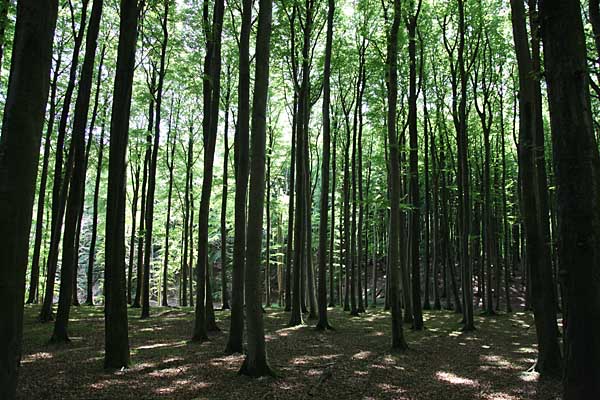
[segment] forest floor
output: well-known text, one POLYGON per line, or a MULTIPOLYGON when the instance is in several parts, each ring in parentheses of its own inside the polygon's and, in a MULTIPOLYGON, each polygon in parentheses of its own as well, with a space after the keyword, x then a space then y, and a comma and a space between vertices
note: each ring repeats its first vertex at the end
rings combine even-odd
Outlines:
POLYGON ((466 333, 460 331, 460 316, 448 311, 426 311, 424 315, 426 330, 418 332, 405 329, 409 350, 401 355, 390 352, 390 315, 378 307, 359 317, 351 317, 337 308, 328 310, 335 331, 317 332, 309 325, 287 329, 288 314, 279 309, 269 309, 265 316, 269 358, 279 377, 254 380, 236 374, 243 360, 243 355, 223 356, 229 323, 229 311, 216 311, 218 323, 223 331, 212 335, 210 341, 201 344, 189 343, 194 311, 190 308, 153 308, 151 319, 139 320, 139 310, 129 309, 129 325, 132 365, 124 371, 108 372, 103 370, 104 323, 102 307, 72 307, 70 327, 71 344, 57 346, 47 344, 53 325, 36 322, 39 306, 26 306, 24 323, 24 346, 18 393, 19 399, 204 399, 412 399, 435 400, 468 399, 503 400, 526 399, 550 400, 559 398, 560 382, 539 380, 537 374, 527 371, 536 358, 535 331, 531 314, 523 312, 476 318, 477 331, 466 333))

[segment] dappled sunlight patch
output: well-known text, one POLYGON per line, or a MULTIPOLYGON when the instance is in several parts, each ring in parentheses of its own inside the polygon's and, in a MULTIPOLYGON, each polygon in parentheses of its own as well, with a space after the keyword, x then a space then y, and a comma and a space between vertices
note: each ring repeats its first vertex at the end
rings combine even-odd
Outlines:
POLYGON ((182 374, 186 372, 189 368, 189 366, 181 366, 179 367, 175 367, 165 368, 153 371, 148 374, 149 376, 157 378, 165 378, 177 376, 182 374))
POLYGON ((180 387, 187 390, 197 390, 204 389, 209 387, 214 384, 213 383, 205 382, 199 382, 187 379, 177 379, 179 380, 175 380, 169 385, 172 387, 174 386, 176 390, 179 386, 180 387))
POLYGON ((534 371, 524 371, 519 374, 519 379, 525 382, 537 382, 539 378, 539 373, 538 373, 534 371))
POLYGON ((497 369, 513 369, 518 368, 514 364, 502 357, 497 355, 484 355, 480 356, 480 360, 490 365, 483 365, 479 368, 482 370, 486 370, 490 367, 497 369))
POLYGON ((459 385, 466 386, 475 387, 479 385, 478 381, 463 377, 461 377, 453 373, 449 372, 442 371, 438 371, 435 375, 438 380, 455 385, 459 385))
POLYGON ((126 383, 124 380, 120 379, 116 379, 112 378, 114 379, 108 379, 97 382, 95 382, 89 385, 90 390, 91 389, 98 390, 104 390, 111 386, 121 385, 126 383))
POLYGON ((498 392, 494 392, 496 393, 484 394, 484 395, 483 399, 488 400, 519 400, 519 398, 506 393, 498 392))
POLYGON ((326 355, 314 356, 304 355, 290 359, 290 363, 293 365, 305 365, 313 363, 319 363, 319 364, 323 361, 330 361, 340 357, 340 354, 334 354, 332 355, 326 355))
POLYGON ((159 343, 152 344, 140 346, 135 347, 136 350, 144 350, 162 348, 169 347, 173 348, 177 347, 181 347, 185 345, 187 343, 184 341, 177 341, 179 342, 159 343))
POLYGON ((360 351, 360 352, 353 355, 352 355, 351 359, 360 360, 365 360, 372 356, 374 354, 370 351, 360 351))
POLYGON ((517 350, 513 351, 514 353, 523 354, 533 354, 537 353, 537 350, 533 347, 519 347, 517 350))
POLYGON ((404 389, 396 385, 391 384, 387 383, 380 383, 376 385, 376 386, 386 393, 395 394, 395 395, 402 394, 408 392, 404 389))
POLYGON ((360 376, 364 376, 368 375, 368 371, 354 371, 354 375, 360 376))
POLYGON ((281 337, 285 337, 292 333, 296 331, 298 331, 307 326, 308 325, 301 324, 303 325, 299 325, 290 327, 283 328, 275 331, 276 335, 281 337))
POLYGON ((375 331, 377 332, 372 332, 367 335, 369 336, 373 336, 378 337, 385 336, 385 333, 380 331, 375 331))
MULTIPOLYGON (((132 366, 129 370, 124 370, 130 372, 140 371, 146 369, 152 369, 156 368, 156 363, 149 362, 145 362, 143 363, 139 363, 132 366)), ((118 371, 116 373, 120 372, 122 371, 118 371)))
POLYGON ((46 352, 39 352, 23 357, 23 358, 21 362, 22 364, 29 363, 41 360, 51 359, 54 357, 53 354, 46 352))

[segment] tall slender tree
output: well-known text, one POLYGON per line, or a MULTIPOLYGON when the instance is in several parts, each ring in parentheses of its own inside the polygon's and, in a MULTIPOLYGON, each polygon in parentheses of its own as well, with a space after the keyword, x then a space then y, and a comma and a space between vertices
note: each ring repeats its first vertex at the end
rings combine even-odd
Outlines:
POLYGON ((127 312, 125 276, 125 196, 126 168, 125 157, 128 140, 132 85, 134 72, 138 19, 144 0, 121 0, 120 15, 120 29, 111 119, 107 208, 106 212, 105 267, 104 285, 105 289, 105 347, 104 368, 120 368, 127 367, 130 360, 127 312))
POLYGON ((252 132, 250 188, 248 222, 248 238, 245 283, 246 288, 245 297, 247 309, 248 337, 248 352, 239 373, 255 377, 273 375, 268 363, 264 333, 260 271, 262 243, 264 197, 265 187, 265 158, 266 136, 266 118, 269 84, 269 69, 272 5, 272 0, 259 0, 258 29, 256 43, 255 83, 252 113, 252 132))

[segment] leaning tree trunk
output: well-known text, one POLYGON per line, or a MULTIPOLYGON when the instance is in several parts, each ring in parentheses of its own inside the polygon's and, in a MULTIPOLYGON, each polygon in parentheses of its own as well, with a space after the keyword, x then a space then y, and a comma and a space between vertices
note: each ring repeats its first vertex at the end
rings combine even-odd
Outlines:
POLYGON ((41 248, 44 230, 43 226, 44 212, 46 204, 46 191, 52 134, 53 132, 56 114, 57 92, 57 86, 60 73, 63 49, 60 47, 54 69, 50 92, 50 97, 48 115, 47 131, 44 143, 44 151, 42 167, 40 178, 36 222, 34 248, 32 263, 28 298, 27 304, 37 303, 39 298, 39 281, 40 259, 41 248))
POLYGON ((73 140, 70 146, 65 167, 63 172, 64 152, 64 145, 70 108, 78 69, 79 55, 84 33, 87 16, 87 10, 88 0, 83 0, 82 5, 82 10, 79 30, 75 35, 72 59, 67 87, 63 99, 63 106, 59 122, 55 156, 54 179, 52 193, 52 212, 50 246, 47 258, 47 272, 44 299, 39 318, 41 322, 47 322, 53 319, 53 307, 55 280, 59 253, 59 244, 62 230, 66 199, 68 193, 73 153, 73 140))
POLYGON ((69 188, 69 193, 66 207, 65 226, 63 242, 63 258, 61 268, 61 283, 57 316, 50 342, 69 342, 67 329, 70 309, 73 296, 73 279, 78 263, 78 244, 76 232, 80 214, 82 210, 82 204, 81 199, 85 181, 85 135, 93 78, 93 73, 97 42, 102 13, 103 0, 93 0, 93 4, 86 39, 85 57, 82 67, 75 107, 73 123, 72 142, 73 159, 72 172, 66 174, 71 176, 69 188))
POLYGON ((0 245, 0 299, 2 306, 0 310, 0 398, 16 398, 17 379, 22 347, 23 308, 25 281, 29 248, 29 237, 35 192, 35 185, 44 115, 49 89, 53 39, 58 7, 58 1, 40 2, 36 0, 20 0, 17 5, 17 15, 8 90, 4 110, 4 118, 0 140, 0 245))

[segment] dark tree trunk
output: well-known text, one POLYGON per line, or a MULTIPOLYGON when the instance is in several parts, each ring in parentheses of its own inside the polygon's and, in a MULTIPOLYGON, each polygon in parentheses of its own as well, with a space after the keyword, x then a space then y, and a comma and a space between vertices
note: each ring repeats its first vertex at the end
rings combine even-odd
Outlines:
POLYGON ((73 296, 73 277, 76 273, 78 262, 78 244, 76 232, 80 214, 82 210, 81 198, 85 181, 85 136, 93 78, 93 71, 103 4, 103 0, 93 0, 93 4, 86 39, 85 55, 82 67, 75 107, 72 138, 73 164, 71 173, 65 172, 71 177, 70 181, 68 198, 66 207, 65 226, 62 251, 63 257, 61 268, 61 283, 57 315, 53 333, 50 342, 70 342, 67 331, 70 308, 73 296))
POLYGON ((421 298, 421 291, 420 250, 420 198, 418 168, 418 142, 417 119, 417 78, 416 45, 416 33, 421 4, 420 0, 413 15, 410 15, 407 22, 407 28, 409 39, 409 123, 409 143, 410 147, 409 158, 409 185, 410 191, 409 195, 411 207, 409 223, 410 253, 412 280, 411 284, 412 298, 413 328, 416 330, 423 330, 423 322, 421 298))
POLYGON ((597 279, 589 279, 596 276, 599 268, 599 230, 600 222, 598 176, 600 161, 593 129, 586 59, 586 45, 579 2, 566 2, 550 0, 540 0, 541 31, 544 45, 545 74, 548 89, 552 134, 553 162, 557 192, 559 274, 564 281, 565 295, 565 346, 564 399, 600 398, 600 381, 598 377, 598 365, 600 361, 600 345, 596 333, 600 324, 599 317, 600 293, 597 279))
MULTIPOLYGON (((53 184, 51 233, 50 246, 47 261, 47 272, 44 299, 39 318, 41 322, 48 322, 54 319, 53 310, 54 291, 59 252, 59 244, 62 232, 63 221, 73 160, 73 140, 71 142, 63 172, 64 152, 64 145, 70 109, 78 68, 79 54, 84 34, 87 15, 88 0, 83 0, 81 18, 78 33, 73 32, 75 37, 69 79, 63 100, 63 106, 59 122, 55 156, 54 180, 53 184)), ((69 2, 72 20, 74 18, 73 4, 69 2)))
POLYGON ((540 110, 535 104, 537 100, 536 83, 532 80, 534 68, 527 41, 524 5, 521 0, 511 0, 513 28, 519 73, 519 113, 520 117, 519 136, 519 161, 520 165, 522 210, 527 247, 526 254, 529 273, 528 282, 531 286, 531 297, 535 320, 538 345, 538 359, 535 367, 542 375, 553 376, 560 376, 562 358, 558 343, 556 317, 556 301, 554 294, 549 246, 545 242, 545 233, 548 229, 548 214, 543 212, 543 205, 541 201, 541 192, 546 191, 547 187, 540 187, 539 165, 536 161, 537 129, 542 130, 541 115, 537 115, 540 110))
POLYGON ((214 6, 212 28, 208 29, 208 1, 205 2, 204 11, 204 21, 207 29, 206 46, 204 90, 204 111, 203 128, 204 150, 204 162, 202 190, 198 224, 198 246, 195 320, 192 340, 201 342, 207 339, 206 302, 206 287, 208 264, 208 222, 213 175, 214 154, 216 143, 217 129, 219 120, 221 60, 221 37, 224 9, 224 0, 217 0, 214 6))
POLYGON ((125 275, 125 215, 126 167, 125 158, 128 138, 132 85, 134 70, 138 20, 140 8, 137 0, 121 0, 120 29, 111 121, 107 207, 106 214, 105 259, 105 352, 104 367, 112 369, 127 367, 129 363, 129 348, 125 275))
POLYGON ((179 101, 177 105, 175 121, 175 128, 172 134, 173 100, 171 102, 169 121, 166 142, 166 162, 169 173, 169 179, 167 201, 167 213, 165 227, 165 241, 163 266, 162 297, 161 305, 164 307, 169 307, 168 298, 168 274, 170 243, 171 214, 172 206, 172 200, 174 173, 174 165, 175 151, 177 140, 178 125, 179 119, 179 101))
POLYGON ((227 209, 228 187, 228 173, 229 153, 230 151, 228 139, 229 127, 229 114, 231 94, 231 69, 228 63, 226 77, 227 75, 225 99, 225 124, 223 136, 224 144, 223 169, 223 175, 222 196, 220 221, 221 237, 221 298, 223 310, 230 309, 229 298, 229 294, 227 282, 227 267, 228 263, 227 252, 227 209))
POLYGON ((296 92, 294 92, 291 149, 288 194, 289 198, 288 207, 288 218, 286 252, 285 279, 285 311, 292 311, 292 278, 293 256, 294 215, 295 190, 296 154, 296 150, 297 126, 296 121, 297 115, 298 97, 296 92))
POLYGON ((248 352, 239 373, 252 377, 274 375, 269 366, 267 358, 264 330, 260 276, 263 213, 265 182, 265 153, 266 131, 266 117, 269 81, 269 66, 272 0, 259 0, 258 28, 256 46, 255 86, 252 113, 252 161, 250 181, 247 258, 245 282, 246 289, 245 298, 247 309, 248 337, 248 352))
MULTIPOLYGON (((335 10, 335 0, 328 0, 327 27, 327 32, 325 53, 322 112, 323 114, 323 157, 321 167, 321 181, 319 235, 318 263, 319 267, 318 294, 318 305, 319 317, 316 328, 320 330, 331 328, 328 321, 327 312, 327 288, 326 284, 327 264, 328 214, 329 183, 330 153, 330 132, 331 128, 330 117, 330 107, 331 91, 330 84, 333 29, 333 22, 335 10)), ((330 295, 333 296, 333 275, 330 273, 330 295)), ((330 261, 329 269, 333 272, 333 266, 330 261)))
POLYGON ((3 305, 0 312, 0 398, 12 399, 16 397, 18 370, 21 358, 24 291, 29 248, 29 237, 35 192, 35 185, 44 115, 49 89, 53 39, 58 7, 58 1, 40 2, 36 0, 20 0, 18 4, 10 74, 0 141, 0 261, 0 299, 3 305))
POLYGON ((397 69, 398 35, 401 17, 401 0, 394 0, 394 13, 393 22, 389 34, 387 46, 386 74, 388 103, 387 124, 387 131, 389 151, 389 174, 390 196, 390 233, 389 237, 390 247, 389 256, 390 274, 390 306, 392 310, 392 350, 403 351, 408 348, 403 332, 402 321, 398 285, 399 280, 398 271, 400 263, 398 246, 400 229, 399 217, 400 211, 400 188, 398 139, 396 129, 397 89, 397 69))
POLYGON ((159 145, 163 86, 166 72, 166 54, 169 35, 168 30, 169 0, 164 0, 164 11, 161 22, 162 33, 163 35, 161 43, 160 64, 158 74, 158 82, 155 99, 155 111, 154 128, 152 152, 149 168, 147 200, 146 198, 145 229, 144 273, 143 276, 142 295, 143 293, 141 318, 146 318, 150 316, 150 265, 152 253, 152 243, 154 212, 156 177, 156 173, 158 158, 158 151, 159 145))
POLYGON ((98 208, 99 194, 102 171, 104 148, 105 122, 103 119, 98 151, 98 158, 95 181, 93 204, 92 229, 92 233, 89 251, 89 255, 87 277, 87 293, 86 304, 93 305, 94 268, 95 263, 98 221, 98 208))
MULTIPOLYGON (((93 201, 92 231, 88 256, 88 262, 86 292, 86 305, 94 305, 93 300, 94 271, 96 251, 98 220, 98 206, 100 185, 102 170, 105 131, 106 113, 106 105, 104 103, 101 127, 101 134, 98 147, 98 159, 95 178, 93 201)), ((106 50, 106 45, 103 45, 98 68, 96 83, 96 90, 92 115, 92 119, 89 129, 90 132, 87 146, 86 165, 86 171, 89 161, 89 155, 93 138, 93 133, 97 116, 102 79, 102 72, 106 50)), ((78 229, 78 236, 77 243, 79 243, 79 237, 81 230, 81 220, 84 212, 82 208, 78 229)), ((82 205, 84 201, 85 184, 82 193, 82 205)))
POLYGON ((149 90, 151 98, 149 103, 148 118, 149 121, 147 129, 145 146, 143 171, 141 179, 141 200, 139 229, 137 237, 138 241, 137 247, 136 290, 135 296, 133 301, 132 308, 141 308, 142 292, 142 287, 144 279, 144 252, 145 248, 144 244, 146 223, 147 199, 148 170, 150 166, 152 154, 152 132, 154 124, 154 98, 156 82, 156 74, 153 69, 151 81, 149 84, 149 90))
POLYGON ((238 112, 238 123, 234 146, 236 170, 235 201, 235 220, 232 282, 231 315, 229 336, 225 351, 227 353, 243 353, 244 312, 244 279, 246 239, 246 207, 248 183, 249 165, 249 116, 250 112, 249 97, 250 74, 249 59, 249 43, 252 18, 252 0, 242 0, 242 19, 239 44, 238 112))
MULTIPOLYGON (((334 129, 333 142, 330 146, 333 152, 331 170, 331 205, 330 203, 331 211, 331 220, 329 246, 329 306, 333 308, 336 304, 336 288, 334 276, 335 269, 334 266, 335 232, 335 214, 336 192, 336 175, 337 165, 336 154, 338 126, 335 122, 334 124, 335 128, 334 129)), ((341 301, 340 297, 338 292, 337 300, 341 301)), ((339 289, 339 280, 337 286, 339 289)), ((336 6, 334 2, 332 6, 336 6)))
POLYGON ((50 88, 50 99, 48 107, 48 116, 47 131, 44 143, 44 151, 42 167, 40 178, 37 208, 35 239, 34 244, 34 251, 32 259, 32 263, 30 281, 27 304, 37 303, 39 299, 39 285, 40 255, 44 229, 43 224, 46 201, 46 191, 52 134, 53 132, 56 114, 57 94, 58 79, 60 74, 63 49, 62 47, 58 49, 58 56, 54 67, 54 71, 50 88))

